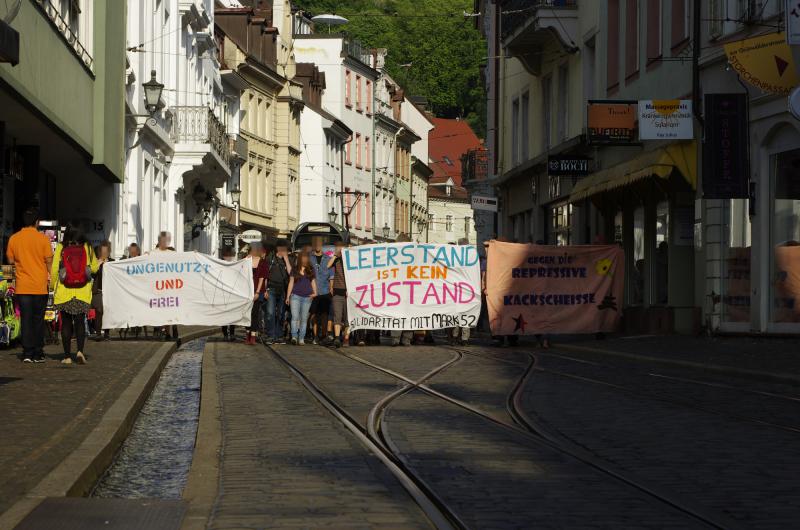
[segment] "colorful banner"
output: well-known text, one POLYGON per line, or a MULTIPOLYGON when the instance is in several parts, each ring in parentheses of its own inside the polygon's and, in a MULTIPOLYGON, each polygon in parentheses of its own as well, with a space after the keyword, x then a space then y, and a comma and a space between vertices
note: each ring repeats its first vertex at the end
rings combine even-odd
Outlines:
POLYGON ((487 301, 491 330, 494 335, 529 335, 545 333, 576 333, 611 332, 617 329, 622 310, 624 274, 624 251, 617 245, 553 246, 507 243, 492 241, 489 246, 487 268, 487 301))
POLYGON ((217 326, 230 325, 249 325, 254 293, 252 263, 249 258, 234 262, 223 261, 197 252, 154 252, 149 255, 108 263, 103 266, 103 325, 107 328, 123 328, 137 326, 159 326, 176 324, 217 326))
POLYGON ((792 52, 784 33, 771 33, 766 35, 725 44, 724 47, 729 63, 742 79, 766 93, 785 95, 789 95, 792 90, 800 84, 800 79, 794 64, 792 52))
POLYGON ((343 253, 348 296, 347 305, 350 330, 363 329, 392 330, 423 330, 477 326, 481 304, 479 259, 476 247, 471 245, 452 245, 405 243, 387 243, 361 246, 345 249, 343 253))
POLYGON ((639 134, 640 140, 681 139, 693 139, 694 135, 693 126, 692 100, 640 100, 638 104, 639 134))

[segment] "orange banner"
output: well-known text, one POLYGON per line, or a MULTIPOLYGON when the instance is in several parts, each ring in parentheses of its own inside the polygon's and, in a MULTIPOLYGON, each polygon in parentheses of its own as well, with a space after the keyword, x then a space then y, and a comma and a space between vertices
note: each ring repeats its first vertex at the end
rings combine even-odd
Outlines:
POLYGON ((777 270, 777 277, 775 283, 775 289, 774 312, 780 316, 779 321, 796 321, 800 314, 800 246, 795 240, 775 248, 775 262, 777 270))
POLYGON ((491 330, 494 335, 530 335, 542 333, 587 333, 616 331, 621 316, 624 278, 624 251, 616 245, 550 246, 508 243, 491 241, 489 245, 486 277, 487 301, 491 330))

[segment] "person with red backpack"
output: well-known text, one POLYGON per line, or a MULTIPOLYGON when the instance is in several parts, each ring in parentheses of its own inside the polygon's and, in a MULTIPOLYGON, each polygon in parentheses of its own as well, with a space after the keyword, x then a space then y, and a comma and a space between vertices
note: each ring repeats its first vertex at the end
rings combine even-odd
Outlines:
POLYGON ((91 308, 92 294, 92 275, 97 272, 99 265, 93 250, 82 233, 75 228, 71 227, 65 231, 61 242, 56 247, 53 259, 51 274, 54 285, 54 306, 59 311, 62 323, 61 334, 65 355, 61 363, 68 364, 74 362, 86 364, 84 350, 86 335, 86 316, 91 308), (71 351, 71 344, 73 336, 77 339, 77 351, 73 357, 71 351))

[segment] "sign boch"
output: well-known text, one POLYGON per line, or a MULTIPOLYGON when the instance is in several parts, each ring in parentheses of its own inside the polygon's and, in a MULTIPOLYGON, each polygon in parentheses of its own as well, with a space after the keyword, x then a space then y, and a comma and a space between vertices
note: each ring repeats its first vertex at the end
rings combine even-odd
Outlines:
POLYGON ((554 177, 557 176, 586 176, 589 172, 589 159, 584 157, 552 156, 548 158, 548 176, 554 177))
POLYGON ((497 203, 497 199, 492 197, 477 196, 473 195, 471 199, 472 210, 479 210, 496 212, 498 210, 497 203))

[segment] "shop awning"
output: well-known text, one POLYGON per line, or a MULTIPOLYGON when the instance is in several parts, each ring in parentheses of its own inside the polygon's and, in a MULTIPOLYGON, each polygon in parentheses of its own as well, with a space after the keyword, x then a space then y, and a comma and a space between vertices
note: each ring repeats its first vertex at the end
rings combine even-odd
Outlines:
POLYGON ((696 186, 696 142, 685 142, 671 145, 644 153, 633 159, 594 173, 587 177, 577 182, 570 196, 570 202, 575 202, 598 194, 629 185, 638 181, 649 178, 656 178, 667 179, 675 172, 679 173, 689 184, 694 190, 696 186))

